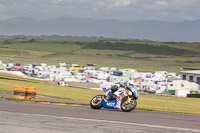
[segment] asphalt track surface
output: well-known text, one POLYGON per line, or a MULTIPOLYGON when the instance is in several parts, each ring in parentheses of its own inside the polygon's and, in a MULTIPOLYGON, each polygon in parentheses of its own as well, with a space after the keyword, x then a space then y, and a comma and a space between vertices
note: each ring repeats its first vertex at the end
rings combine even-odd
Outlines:
POLYGON ((66 132, 75 133, 79 132, 84 133, 100 133, 104 132, 123 133, 127 132, 136 133, 147 133, 145 132, 154 133, 185 133, 200 132, 200 115, 179 114, 173 113, 168 113, 145 111, 140 111, 134 110, 131 112, 121 112, 120 110, 108 109, 93 110, 88 106, 69 106, 49 104, 45 104, 29 102, 10 101, 6 100, 0 100, 0 133, 34 133, 38 132, 43 133, 62 133, 66 132))

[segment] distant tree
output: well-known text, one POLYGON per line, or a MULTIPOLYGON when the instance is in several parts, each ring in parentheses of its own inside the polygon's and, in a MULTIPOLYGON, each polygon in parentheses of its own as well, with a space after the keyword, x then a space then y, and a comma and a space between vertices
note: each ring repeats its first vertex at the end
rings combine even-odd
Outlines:
POLYGON ((138 53, 154 54, 161 55, 174 55, 178 56, 183 55, 194 55, 198 53, 188 50, 184 49, 174 48, 169 46, 163 45, 158 46, 147 44, 141 44, 137 43, 127 44, 123 42, 112 42, 114 43, 108 42, 95 42, 88 44, 81 48, 84 49, 98 49, 113 50, 130 51, 134 51, 138 53))
POLYGON ((6 39, 3 43, 2 41, 2 44, 7 45, 7 44, 11 44, 13 43, 7 40, 6 39))
POLYGON ((103 40, 98 40, 99 43, 103 43, 105 41, 103 40))
POLYGON ((67 41, 63 41, 65 42, 61 42, 60 44, 67 44, 69 42, 67 41))
POLYGON ((36 42, 36 39, 32 39, 25 41, 21 41, 21 43, 32 43, 36 42))
POLYGON ((85 45, 85 43, 84 42, 76 41, 75 44, 80 45, 85 45))
POLYGON ((31 39, 27 42, 32 43, 36 42, 36 40, 35 39, 31 39))

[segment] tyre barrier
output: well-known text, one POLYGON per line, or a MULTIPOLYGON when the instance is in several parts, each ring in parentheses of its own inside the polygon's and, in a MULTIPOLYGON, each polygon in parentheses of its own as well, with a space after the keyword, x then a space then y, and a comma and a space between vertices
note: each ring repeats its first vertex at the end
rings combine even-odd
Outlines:
POLYGON ((190 98, 200 98, 200 94, 187 94, 187 97, 190 98))
POLYGON ((36 88, 26 88, 26 92, 25 99, 34 99, 36 96, 36 88))
POLYGON ((14 90, 13 98, 18 99, 25 99, 26 89, 27 88, 23 87, 16 86, 15 85, 14 90))
POLYGON ((16 86, 15 85, 14 90, 13 98, 18 99, 34 99, 36 97, 36 93, 37 89, 35 88, 29 88, 16 86))

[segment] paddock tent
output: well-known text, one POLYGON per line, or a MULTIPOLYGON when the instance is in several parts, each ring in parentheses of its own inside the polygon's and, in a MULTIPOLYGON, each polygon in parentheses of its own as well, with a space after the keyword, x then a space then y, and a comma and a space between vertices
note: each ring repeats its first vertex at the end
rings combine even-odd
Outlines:
POLYGON ((0 68, 1 67, 5 68, 6 66, 4 64, 0 64, 0 68))
POLYGON ((4 64, 0 64, 0 70, 3 71, 1 70, 5 71, 6 69, 6 68, 4 64))
POLYGON ((14 71, 19 71, 24 72, 24 69, 20 66, 15 66, 14 69, 14 71))

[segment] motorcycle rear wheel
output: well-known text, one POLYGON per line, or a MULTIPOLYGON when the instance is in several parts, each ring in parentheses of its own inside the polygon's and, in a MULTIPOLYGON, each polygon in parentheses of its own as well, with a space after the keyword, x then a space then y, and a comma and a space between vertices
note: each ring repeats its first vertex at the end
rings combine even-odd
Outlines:
POLYGON ((123 98, 121 102, 121 106, 120 104, 121 108, 121 110, 125 112, 129 112, 133 110, 137 105, 137 102, 134 98, 130 100, 132 101, 128 102, 128 96, 127 96, 123 98))
POLYGON ((102 103, 102 99, 103 95, 98 95, 94 97, 93 97, 91 101, 90 102, 90 107, 93 109, 99 109, 103 107, 102 103))

